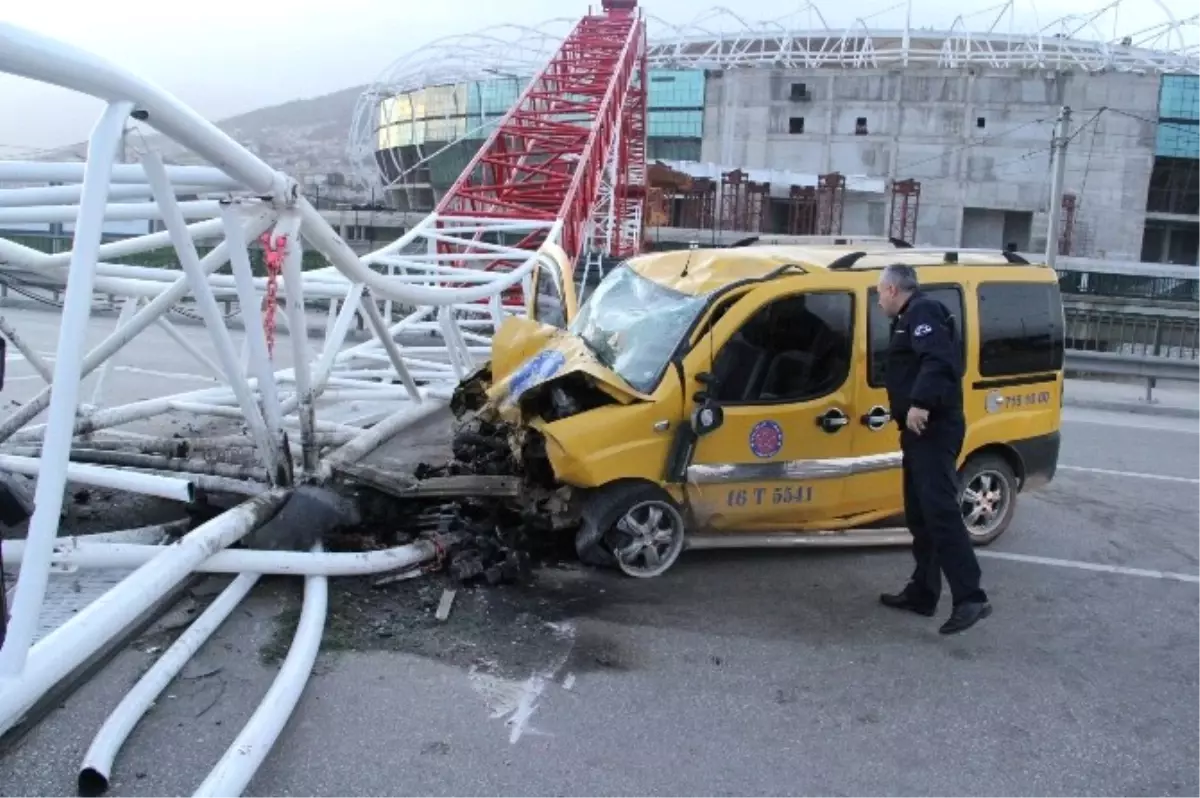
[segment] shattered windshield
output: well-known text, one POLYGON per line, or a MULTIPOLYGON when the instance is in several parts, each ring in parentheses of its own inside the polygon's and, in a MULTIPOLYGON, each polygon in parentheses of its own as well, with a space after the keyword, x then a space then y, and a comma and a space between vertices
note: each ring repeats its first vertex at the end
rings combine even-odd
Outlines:
POLYGON ((594 291, 571 325, 571 331, 582 339, 602 365, 612 370, 638 391, 648 393, 654 388, 677 345, 708 301, 708 297, 684 294, 643 277, 624 264, 609 274, 594 291))

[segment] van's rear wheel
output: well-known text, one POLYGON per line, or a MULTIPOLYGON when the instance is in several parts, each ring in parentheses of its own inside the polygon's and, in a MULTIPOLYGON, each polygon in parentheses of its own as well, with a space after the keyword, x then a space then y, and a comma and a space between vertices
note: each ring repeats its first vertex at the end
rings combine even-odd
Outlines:
POLYGON ((630 482, 611 485, 597 491, 586 504, 582 513, 582 524, 576 535, 576 550, 583 562, 595 565, 615 565, 625 574, 639 578, 648 578, 660 575, 670 568, 678 558, 684 547, 686 527, 682 514, 669 495, 659 487, 651 484, 630 482))
POLYGON ((1019 483, 1012 468, 1002 457, 992 454, 985 454, 969 459, 964 465, 960 473, 960 506, 967 530, 973 543, 981 546, 989 544, 1006 531, 1014 515, 1019 483))

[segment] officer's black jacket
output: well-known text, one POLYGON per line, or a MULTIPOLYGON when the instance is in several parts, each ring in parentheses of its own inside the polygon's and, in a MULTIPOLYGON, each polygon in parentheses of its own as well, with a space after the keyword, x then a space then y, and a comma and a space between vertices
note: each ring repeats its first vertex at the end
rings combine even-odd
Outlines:
POLYGON ((892 322, 885 377, 891 415, 900 428, 904 429, 909 408, 914 407, 929 410, 931 421, 940 417, 956 417, 962 414, 962 352, 954 318, 943 304, 918 291, 913 294, 892 322))

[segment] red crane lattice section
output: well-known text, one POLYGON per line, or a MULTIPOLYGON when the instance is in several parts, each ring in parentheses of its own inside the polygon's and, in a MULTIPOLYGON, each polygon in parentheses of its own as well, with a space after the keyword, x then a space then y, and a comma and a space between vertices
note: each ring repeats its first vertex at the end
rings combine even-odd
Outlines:
MULTIPOLYGON (((632 216, 639 219, 645 179, 645 27, 632 2, 615 2, 605 15, 583 17, 542 72, 534 78, 436 208, 437 228, 452 228, 459 219, 561 223, 560 244, 574 263, 596 237, 589 234, 602 181, 615 182, 609 187, 614 205, 613 221, 624 229, 632 216), (611 156, 617 159, 615 172, 608 163, 611 156)), ((532 252, 545 241, 548 230, 535 230, 504 244, 532 252)), ((473 251, 470 242, 439 240, 438 248, 441 253, 473 251)), ((629 249, 628 238, 614 233, 609 254, 623 254, 618 249, 629 249)), ((486 269, 509 269, 517 264, 510 259, 491 262, 486 269)))

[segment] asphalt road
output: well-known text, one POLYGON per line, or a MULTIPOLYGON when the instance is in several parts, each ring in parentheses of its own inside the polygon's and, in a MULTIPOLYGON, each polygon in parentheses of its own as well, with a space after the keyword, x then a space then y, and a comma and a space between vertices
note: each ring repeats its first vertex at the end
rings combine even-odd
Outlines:
MULTIPOLYGON (((327 645, 297 711, 247 793, 252 795, 731 794, 1197 795, 1200 791, 1198 588, 1200 507, 1197 421, 1067 409, 1061 474, 1046 490, 1023 497, 1012 529, 984 553, 982 564, 996 614, 964 635, 945 639, 935 632, 949 606, 931 620, 879 608, 876 595, 901 585, 910 565, 905 551, 697 552, 658 579, 641 582, 572 567, 546 568, 532 588, 461 591, 446 624, 431 620, 441 585, 420 580, 376 591, 334 591, 327 645)), ((266 581, 204 649, 134 732, 117 762, 111 795, 190 795, 228 746, 269 685, 298 591, 296 582, 266 581)), ((0 794, 74 795, 79 761, 109 711, 169 640, 169 632, 152 632, 119 656, 0 761, 0 794)), ((191 615, 220 584, 215 579, 181 613, 191 615)))

